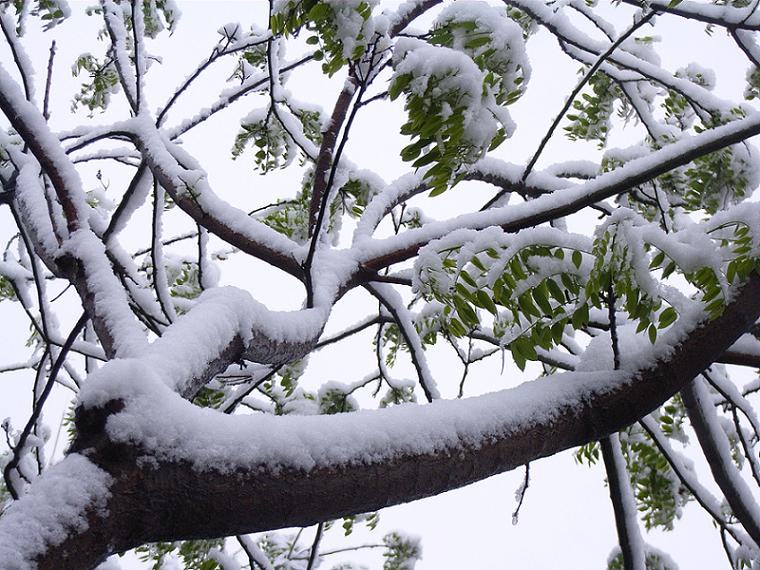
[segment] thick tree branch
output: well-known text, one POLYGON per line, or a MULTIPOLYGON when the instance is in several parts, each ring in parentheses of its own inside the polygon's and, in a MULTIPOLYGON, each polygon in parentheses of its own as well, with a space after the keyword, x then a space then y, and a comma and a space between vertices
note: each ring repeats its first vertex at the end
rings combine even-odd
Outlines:
MULTIPOLYGON (((92 460, 115 477, 107 512, 99 523, 72 533, 64 543, 50 548, 39 560, 39 568, 91 568, 108 554, 146 542, 232 535, 290 526, 303 526, 352 513, 365 512, 453 489, 613 433, 643 417, 681 389, 714 360, 760 317, 760 276, 753 274, 721 316, 682 333, 683 340, 647 369, 631 372, 613 371, 553 378, 525 384, 515 389, 474 399, 439 403, 416 408, 402 407, 383 411, 314 418, 286 418, 288 432, 304 430, 317 442, 322 429, 354 439, 353 432, 361 423, 365 434, 399 426, 390 438, 380 432, 381 441, 366 437, 364 459, 339 461, 313 454, 313 466, 305 469, 299 461, 257 461, 246 467, 194 468, 190 459, 174 453, 173 459, 138 448, 108 441, 103 428, 112 413, 114 418, 130 413, 129 404, 116 402, 80 413, 78 449, 87 449, 92 460), (477 433, 456 427, 476 413, 488 411, 489 419, 477 433), (91 559, 82 558, 82 543, 99 545, 91 559), (404 434, 405 417, 415 417, 415 434, 404 434), (76 566, 61 566, 67 556, 79 556, 76 566), (136 461, 137 456, 154 457, 149 461, 136 461), (447 417, 444 430, 437 419, 447 417)), ((300 450, 290 447, 287 451, 298 456, 300 450)))

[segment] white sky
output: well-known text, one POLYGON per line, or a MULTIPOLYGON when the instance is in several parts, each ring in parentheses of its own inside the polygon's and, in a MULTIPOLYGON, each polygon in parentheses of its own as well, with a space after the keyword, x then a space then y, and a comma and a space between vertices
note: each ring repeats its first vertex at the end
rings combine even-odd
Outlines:
MULTIPOLYGON (((460 490, 381 512, 381 528, 369 535, 356 532, 347 542, 337 540, 341 533, 339 525, 326 536, 324 547, 380 541, 385 531, 397 528, 422 537, 423 559, 416 568, 426 570, 463 568, 539 570, 605 568, 607 555, 616 542, 612 512, 603 482, 603 467, 576 466, 568 453, 532 464, 531 480, 518 525, 512 526, 511 514, 515 507, 514 493, 522 481, 521 469, 460 490)), ((194 1, 181 2, 182 20, 171 42, 149 45, 149 50, 162 55, 165 61, 147 77, 161 82, 148 94, 152 107, 165 102, 171 87, 188 74, 216 42, 215 30, 227 22, 240 21, 245 27, 254 20, 264 28, 267 2, 194 1)), ((261 178, 251 172, 250 154, 230 164, 229 155, 238 117, 264 102, 250 97, 211 125, 183 138, 209 172, 212 186, 221 194, 243 201, 242 207, 267 204, 276 196, 295 194, 297 178, 288 173, 261 178)), ((543 32, 528 43, 534 73, 525 99, 513 107, 512 114, 519 126, 514 140, 503 145, 502 158, 519 163, 527 160, 577 78, 578 65, 561 55, 553 38, 543 32)), ((663 47, 659 49, 666 67, 674 69, 696 58, 705 67, 719 67, 718 95, 737 98, 741 93, 746 64, 725 50, 723 38, 704 36, 699 25, 690 30, 678 22, 662 29, 663 47), (700 53, 686 38, 695 31, 700 53)), ((358 118, 347 152, 352 161, 378 171, 387 181, 406 171, 391 151, 378 163, 379 151, 398 147, 399 106, 380 103, 358 118)), ((718 536, 692 502, 674 532, 651 535, 646 540, 672 555, 682 570, 726 567, 718 536)), ((53 93, 53 126, 60 130, 73 126, 84 115, 71 119, 68 104, 77 85, 69 71, 70 65, 81 52, 95 49, 92 22, 76 17, 55 31, 58 45, 53 93)), ((259 299, 277 308, 297 308, 301 302, 301 288, 291 280, 265 272, 261 264, 235 257, 223 266, 223 281, 245 286, 259 299)), ((335 380, 350 381, 373 368, 369 346, 371 332, 335 351, 320 353, 312 358, 309 381, 335 380)), ((0 364, 22 359, 25 353, 19 330, 28 330, 17 307, 2 302, 0 312, 0 364)), ((23 373, 0 375, 3 398, 0 415, 11 415, 16 426, 22 425, 29 408, 29 388, 23 373)), ((221 89, 230 65, 221 64, 218 72, 212 73, 178 105, 171 118, 183 117, 196 107, 210 104, 221 89)), ((321 102, 328 110, 340 83, 329 83, 314 71, 305 78, 293 77, 290 88, 300 100, 321 102)), ((499 360, 474 366, 467 394, 487 392, 516 382, 508 372, 501 376, 499 360)), ((339 303, 328 329, 335 330, 354 321, 369 298, 360 292, 351 294, 339 303)), ((592 144, 569 143, 559 135, 547 150, 544 160, 582 158, 597 152, 592 144)), ((25 43, 38 71, 37 92, 41 92, 51 34, 31 33, 25 43)), ((438 356, 432 364, 444 393, 451 393, 458 382, 459 369, 451 380, 452 357, 438 356)), ((440 199, 425 202, 432 217, 442 217, 462 206, 455 189, 440 199)), ((96 187, 95 172, 99 166, 117 190, 124 184, 123 173, 105 164, 84 169, 83 179, 86 187, 96 187)), ((47 417, 54 430, 70 396, 60 389, 47 417)), ((12 229, 7 209, 0 209, 0 243, 4 244, 12 229)), ((469 192, 467 200, 485 201, 489 194, 483 189, 469 192)), ((0 47, 0 61, 7 69, 13 66, 6 46, 0 47)), ((72 302, 61 311, 65 319, 76 319, 76 307, 72 302)), ((366 562, 372 569, 381 567, 377 551, 366 562)), ((145 243, 147 238, 134 233, 123 237, 145 243)), ((70 2, 75 13, 90 3, 70 2)), ((346 559, 362 561, 365 557, 354 553, 346 559)), ((93 117, 95 122, 108 120, 109 115, 93 117)), ((401 367, 396 375, 412 374, 401 367)))

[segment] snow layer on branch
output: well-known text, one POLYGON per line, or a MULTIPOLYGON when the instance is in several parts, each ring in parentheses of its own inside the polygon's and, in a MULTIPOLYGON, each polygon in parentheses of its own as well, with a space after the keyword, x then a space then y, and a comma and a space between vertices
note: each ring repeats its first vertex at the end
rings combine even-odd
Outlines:
POLYGON ((47 159, 57 175, 62 181, 64 188, 55 188, 59 194, 64 194, 74 208, 77 221, 84 225, 89 213, 89 208, 86 203, 79 174, 63 150, 58 139, 51 131, 44 117, 34 105, 26 100, 18 85, 0 63, 0 90, 4 98, 8 100, 9 107, 18 115, 17 120, 34 135, 34 141, 38 145, 40 153, 47 159))
POLYGON ((138 136, 146 159, 154 170, 162 172, 168 179, 164 183, 172 186, 174 192, 181 195, 189 195, 201 209, 215 220, 230 228, 234 228, 237 233, 254 242, 265 244, 270 248, 280 251, 284 255, 291 255, 298 244, 251 217, 247 213, 219 198, 210 187, 206 173, 196 159, 182 148, 172 143, 158 131, 149 119, 138 117, 130 121, 129 125, 138 136))
POLYGON ((85 516, 87 509, 103 510, 110 495, 109 488, 111 477, 83 456, 73 453, 43 474, 30 489, 29 493, 10 506, 0 519, 0 567, 4 570, 32 570, 37 567, 33 560, 52 546, 62 543, 72 531, 80 532, 88 528, 88 522, 85 516))
MULTIPOLYGON (((380 239, 373 239, 363 235, 356 236, 353 246, 357 250, 357 261, 361 263, 390 254, 397 250, 426 243, 461 228, 481 229, 489 226, 514 224, 531 217, 544 215, 547 220, 554 217, 552 213, 564 207, 579 210, 587 204, 607 198, 621 191, 623 186, 631 187, 633 180, 657 169, 661 165, 676 160, 697 148, 716 143, 737 133, 748 136, 760 133, 760 114, 754 113, 749 116, 680 140, 629 162, 614 170, 600 175, 592 180, 576 185, 568 184, 566 188, 528 202, 461 215, 439 222, 433 222, 391 237, 380 239)), ((531 221, 530 226, 535 225, 535 221, 531 221)))
POLYGON ((106 429, 112 441, 137 444, 157 460, 188 461, 198 470, 233 471, 240 468, 291 469, 311 469, 351 464, 381 463, 402 455, 436 453, 465 444, 477 446, 493 437, 504 437, 516 428, 550 421, 562 410, 583 404, 592 393, 605 392, 631 380, 625 372, 609 371, 582 374, 568 373, 559 378, 542 379, 526 383, 514 389, 460 401, 438 401, 426 406, 404 405, 376 410, 324 416, 229 416, 207 408, 199 408, 175 394, 155 378, 155 372, 149 364, 131 360, 130 370, 117 366, 131 377, 122 394, 126 405, 123 411, 109 418, 106 429))
POLYGON ((120 356, 132 356, 141 353, 147 345, 147 340, 143 331, 130 309, 126 293, 114 275, 106 254, 104 244, 88 229, 75 231, 64 244, 63 251, 69 253, 81 262, 89 286, 94 296, 95 313, 101 317, 113 339, 115 352, 120 356))
POLYGON ((87 385, 80 396, 80 402, 88 406, 102 405, 114 398, 128 398, 134 382, 163 383, 174 391, 182 391, 186 383, 204 373, 210 363, 238 336, 246 346, 256 333, 271 343, 306 343, 319 337, 328 315, 328 310, 313 309, 291 312, 271 311, 256 301, 245 291, 232 287, 219 287, 205 291, 187 314, 183 315, 156 340, 135 358, 124 358, 115 360, 89 376, 87 385))
MULTIPOLYGON (((524 429, 526 425, 551 422, 562 410, 584 406, 594 394, 602 394, 635 381, 636 372, 666 357, 693 327, 703 311, 695 311, 692 319, 684 316, 660 336, 657 345, 642 346, 628 370, 612 371, 612 361, 598 362, 597 371, 567 373, 525 383, 513 389, 460 401, 438 401, 426 406, 403 405, 385 409, 327 416, 228 416, 212 409, 198 408, 175 393, 159 376, 166 368, 156 368, 157 358, 113 361, 92 375, 82 392, 81 401, 87 406, 101 404, 111 398, 122 398, 125 404, 123 411, 109 418, 106 429, 113 441, 137 444, 156 460, 187 461, 199 470, 216 470, 227 472, 240 468, 264 468, 276 471, 285 468, 308 470, 350 464, 384 462, 401 455, 437 453, 463 444, 476 446, 494 437, 507 437, 514 429, 524 429)), ((163 354, 163 358, 179 361, 189 356, 184 352, 163 354)))

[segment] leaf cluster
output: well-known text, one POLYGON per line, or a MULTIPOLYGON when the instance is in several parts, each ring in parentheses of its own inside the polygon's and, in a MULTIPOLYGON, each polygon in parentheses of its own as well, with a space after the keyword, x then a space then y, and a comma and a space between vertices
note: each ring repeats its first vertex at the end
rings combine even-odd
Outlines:
POLYGON ((372 8, 368 1, 355 1, 345 2, 343 6, 316 0, 289 0, 284 8, 272 14, 270 24, 273 33, 286 36, 297 35, 303 28, 312 34, 305 39, 307 44, 320 47, 313 56, 315 60, 322 61, 322 71, 331 77, 350 61, 356 61, 366 53, 370 33, 367 24, 371 18, 372 8), (351 36, 345 35, 346 31, 358 28, 358 32, 351 36), (362 23, 358 26, 344 24, 358 20, 362 23))
POLYGON ((570 140, 578 140, 597 141, 600 149, 606 146, 608 136, 610 129, 610 121, 614 108, 615 101, 621 99, 622 93, 618 87, 607 74, 598 71, 590 77, 588 82, 590 90, 581 94, 580 99, 574 100, 572 104, 573 112, 566 115, 571 124, 564 127, 566 135, 570 140))
POLYGON ((421 551, 418 541, 403 536, 396 532, 391 532, 382 539, 386 549, 383 555, 384 559, 383 570, 409 570, 414 567, 415 561, 421 558, 421 551))
MULTIPOLYGON (((256 121, 243 121, 241 129, 236 136, 231 152, 233 159, 237 159, 246 149, 250 144, 255 148, 254 161, 255 167, 264 174, 278 168, 284 168, 292 163, 292 154, 297 148, 292 136, 275 115, 271 106, 261 119, 256 121)), ((316 145, 320 144, 322 136, 321 129, 321 116, 319 112, 302 109, 294 109, 293 116, 299 121, 303 134, 316 145)))
POLYGON ((212 548, 223 548, 224 539, 206 539, 204 540, 195 540, 172 543, 159 542, 140 546, 135 550, 141 562, 152 563, 152 570, 161 570, 168 555, 173 554, 178 555, 185 568, 191 568, 195 570, 223 570, 223 566, 208 555, 212 548))
POLYGON ((77 78, 83 71, 88 73, 89 81, 83 82, 80 87, 80 92, 75 95, 71 107, 73 113, 81 104, 88 108, 91 113, 97 109, 104 111, 110 102, 110 95, 119 90, 119 78, 113 60, 109 57, 100 60, 88 52, 79 56, 72 67, 72 75, 77 78))

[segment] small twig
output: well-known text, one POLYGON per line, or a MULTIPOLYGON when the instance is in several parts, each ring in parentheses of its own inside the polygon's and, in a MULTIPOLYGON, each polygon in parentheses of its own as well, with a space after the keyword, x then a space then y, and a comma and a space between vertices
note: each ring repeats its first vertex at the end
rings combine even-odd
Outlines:
POLYGON ((48 397, 51 392, 57 376, 76 338, 79 334, 86 323, 88 318, 87 313, 84 311, 82 315, 74 326, 63 345, 59 354, 51 368, 48 380, 36 403, 35 408, 24 429, 19 437, 14 451, 13 456, 4 469, 4 479, 10 493, 14 500, 18 500, 19 496, 17 490, 12 487, 11 471, 18 467, 25 444, 41 413, 43 407, 48 397))
POLYGON ((311 549, 309 559, 307 565, 306 570, 312 570, 316 561, 318 557, 319 545, 321 541, 323 535, 324 527, 324 523, 320 522, 317 526, 315 537, 311 549))
POLYGON ((515 493, 518 500, 518 503, 512 515, 512 524, 515 525, 519 523, 519 513, 524 501, 527 489, 528 489, 530 480, 530 463, 525 463, 525 469, 524 478, 522 483, 515 493))
POLYGON ((43 107, 43 115, 45 120, 49 120, 50 116, 49 105, 49 100, 51 89, 53 65, 56 52, 56 42, 53 40, 50 47, 45 88, 43 107))

